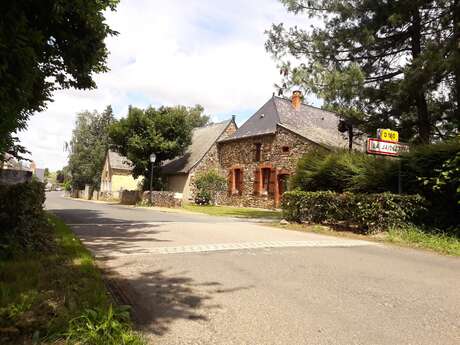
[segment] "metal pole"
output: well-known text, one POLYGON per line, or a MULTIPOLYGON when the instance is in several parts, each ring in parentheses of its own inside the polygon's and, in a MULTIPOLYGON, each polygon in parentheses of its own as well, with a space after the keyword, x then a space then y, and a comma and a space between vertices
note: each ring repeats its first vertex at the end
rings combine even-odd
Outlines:
POLYGON ((150 184, 150 203, 152 206, 152 193, 153 177, 153 161, 151 164, 151 169, 150 184))
POLYGON ((402 194, 402 183, 401 166, 401 158, 398 158, 398 194, 402 194))

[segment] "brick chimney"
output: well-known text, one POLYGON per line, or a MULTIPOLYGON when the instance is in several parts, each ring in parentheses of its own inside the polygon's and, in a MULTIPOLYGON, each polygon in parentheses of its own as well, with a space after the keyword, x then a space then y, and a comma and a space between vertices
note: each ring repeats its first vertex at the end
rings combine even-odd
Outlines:
POLYGON ((301 105, 301 91, 293 91, 291 99, 291 102, 294 109, 299 110, 301 105))

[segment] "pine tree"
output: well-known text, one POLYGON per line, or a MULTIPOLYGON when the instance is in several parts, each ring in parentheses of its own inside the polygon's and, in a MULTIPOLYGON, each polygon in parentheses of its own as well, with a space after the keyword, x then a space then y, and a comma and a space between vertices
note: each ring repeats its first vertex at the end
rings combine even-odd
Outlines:
POLYGON ((324 99, 325 105, 365 130, 374 133, 377 127, 392 127, 400 130, 403 139, 427 143, 436 138, 443 138, 457 134, 460 126, 459 107, 460 60, 459 49, 459 0, 408 0, 402 1, 366 0, 281 0, 290 12, 310 18, 322 19, 323 25, 306 29, 295 27, 286 29, 283 24, 274 24, 268 32, 267 50, 282 62, 282 67, 287 71, 286 86, 298 85, 324 99))

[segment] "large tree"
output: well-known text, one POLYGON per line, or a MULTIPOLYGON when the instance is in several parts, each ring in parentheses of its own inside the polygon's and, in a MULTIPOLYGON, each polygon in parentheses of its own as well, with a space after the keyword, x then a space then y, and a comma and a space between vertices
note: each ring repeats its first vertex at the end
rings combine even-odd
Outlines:
POLYGON ((75 127, 72 134, 72 138, 67 145, 69 153, 68 170, 72 178, 72 187, 82 190, 87 183, 96 189, 99 188, 101 175, 106 154, 109 147, 109 128, 115 121, 111 106, 108 106, 100 115, 97 111, 91 112, 86 111, 78 114, 75 127))
POLYGON ((437 137, 444 138, 457 133, 460 127, 460 25, 460 0, 406 0, 396 1, 374 0, 281 0, 290 12, 320 21, 316 27, 307 28, 293 27, 286 29, 283 24, 274 24, 268 34, 266 49, 282 62, 286 86, 300 86, 324 99, 326 106, 340 113, 348 123, 356 123, 369 132, 377 127, 393 127, 400 130, 403 138, 426 143, 437 137))
POLYGON ((93 78, 94 74, 107 71, 106 61, 108 54, 104 41, 107 36, 117 34, 105 24, 104 12, 108 9, 114 10, 118 0, 40 0, 0 1, 0 162, 5 152, 18 156, 26 151, 17 142, 16 133, 26 128, 29 117, 35 112, 43 110, 52 98, 52 94, 56 89, 65 88, 90 89, 96 86, 93 78))
POLYGON ((116 150, 121 154, 133 162, 133 176, 137 178, 139 176, 149 177, 150 167, 149 157, 152 152, 156 155, 156 159, 154 172, 155 176, 155 183, 159 183, 160 166, 163 161, 170 159, 182 154, 186 148, 191 143, 192 135, 192 128, 203 125, 208 122, 209 117, 203 114, 203 107, 197 105, 193 107, 178 106, 172 107, 160 107, 158 108, 150 107, 145 110, 133 107, 130 107, 126 118, 122 118, 113 125, 110 130, 110 137, 116 150))

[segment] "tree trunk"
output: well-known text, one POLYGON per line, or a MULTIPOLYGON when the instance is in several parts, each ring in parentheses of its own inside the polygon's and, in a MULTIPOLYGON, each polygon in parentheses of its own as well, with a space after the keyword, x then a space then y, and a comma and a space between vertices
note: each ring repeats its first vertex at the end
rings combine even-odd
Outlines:
MULTIPOLYGON (((426 144, 430 142, 431 134, 431 122, 430 115, 428 111, 428 107, 425 95, 424 85, 421 85, 415 89, 415 103, 417 111, 417 124, 419 135, 420 141, 426 144)), ((411 45, 412 55, 413 61, 420 55, 421 51, 421 20, 419 12, 417 8, 413 16, 412 25, 411 45)))
POLYGON ((348 149, 351 153, 353 146, 353 136, 354 138, 353 131, 353 126, 354 125, 350 124, 348 126, 348 149))
POLYGON ((457 104, 454 112, 457 129, 460 129, 460 0, 455 0, 453 4, 453 31, 454 41, 453 39, 454 44, 453 48, 454 62, 455 90, 454 91, 455 95, 455 99, 457 104))

